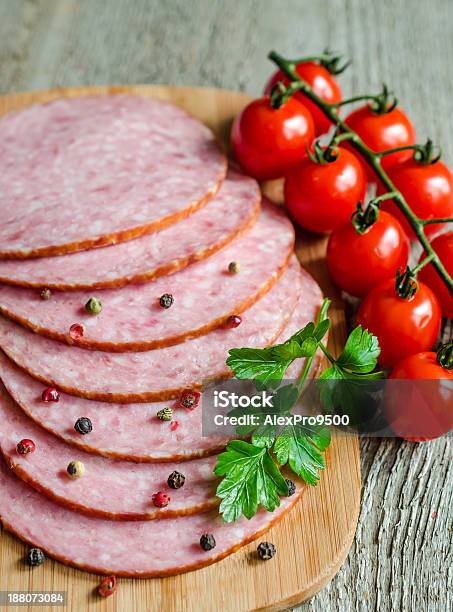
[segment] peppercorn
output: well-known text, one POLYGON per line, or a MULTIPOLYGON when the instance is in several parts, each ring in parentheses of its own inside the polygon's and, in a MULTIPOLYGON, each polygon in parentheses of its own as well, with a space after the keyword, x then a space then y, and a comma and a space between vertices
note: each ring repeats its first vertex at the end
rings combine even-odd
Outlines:
POLYGON ((58 402, 60 398, 59 392, 58 392, 56 388, 52 387, 49 387, 44 390, 43 391, 41 397, 43 402, 58 402))
POLYGON ((203 550, 208 551, 209 551, 215 548, 216 544, 216 542, 213 534, 210 534, 206 533, 201 536, 200 541, 200 545, 203 550))
POLYGON ((164 294, 159 298, 159 303, 162 308, 166 309, 170 308, 173 304, 174 303, 174 299, 173 295, 169 294, 164 294))
POLYGON ((40 295, 41 299, 45 301, 49 300, 51 296, 51 292, 48 288, 44 288, 40 293, 40 295))
POLYGON ((117 580, 115 576, 109 576, 104 578, 98 587, 98 594, 102 597, 108 597, 112 595, 115 591, 117 586, 117 580))
POLYGON ((27 455, 34 452, 36 450, 36 446, 34 442, 32 440, 28 439, 22 439, 17 445, 16 449, 18 454, 23 455, 27 455))
POLYGON ((75 431, 82 435, 85 435, 91 433, 93 429, 92 423, 90 419, 86 417, 80 417, 76 422, 74 427, 75 431))
POLYGON ((235 261, 231 261, 228 267, 229 274, 238 274, 240 270, 240 263, 235 261))
POLYGON ((26 559, 28 565, 32 567, 39 566, 43 564, 45 560, 45 556, 42 550, 38 548, 31 548, 28 552, 26 559))
POLYGON ((265 560, 269 560, 275 556, 276 552, 276 548, 273 543, 267 542, 261 542, 257 548, 258 556, 259 554, 260 559, 265 560))
POLYGON ((69 334, 70 338, 74 340, 78 340, 84 336, 86 329, 84 324, 79 323, 75 323, 70 326, 69 330, 69 334))
POLYGON ((67 471, 68 475, 71 479, 77 479, 83 476, 85 472, 85 468, 83 463, 77 460, 75 461, 71 461, 67 467, 67 471))
POLYGON ((165 493, 161 491, 158 492, 152 496, 152 500, 155 507, 161 508, 165 507, 169 504, 170 500, 170 497, 165 493))
POLYGON ((199 404, 201 396, 201 392, 188 390, 182 393, 179 400, 179 403, 182 408, 192 409, 196 408, 199 404))
POLYGON ((296 491, 296 487, 295 483, 291 480, 290 479, 286 479, 286 481, 288 488, 288 493, 287 495, 288 497, 293 495, 296 491))
POLYGON ((165 407, 157 412, 157 416, 160 420, 165 421, 171 421, 173 417, 173 409, 170 407, 165 407))
POLYGON ((185 476, 181 473, 177 471, 173 471, 169 476, 167 482, 170 487, 174 489, 178 489, 184 486, 185 482, 185 476))
POLYGON ((233 329, 238 327, 242 322, 242 318, 238 315, 233 315, 229 317, 228 318, 224 326, 228 329, 233 329))
POLYGON ((90 314, 94 315, 98 315, 102 310, 102 305, 101 301, 97 298, 95 297, 91 297, 87 302, 85 305, 85 310, 90 314))

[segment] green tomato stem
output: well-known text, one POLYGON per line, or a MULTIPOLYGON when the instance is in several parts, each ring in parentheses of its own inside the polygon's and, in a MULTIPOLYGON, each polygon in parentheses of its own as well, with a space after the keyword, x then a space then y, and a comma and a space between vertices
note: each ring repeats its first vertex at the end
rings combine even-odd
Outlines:
POLYGON ((394 193, 393 198, 396 205, 405 217, 427 254, 433 254, 432 263, 451 295, 453 295, 453 280, 428 240, 424 233, 424 223, 414 214, 401 193, 397 189, 387 174, 383 169, 380 162, 380 156, 366 145, 356 132, 350 129, 346 123, 338 116, 335 106, 326 102, 316 94, 306 81, 300 79, 295 69, 295 63, 272 51, 268 56, 292 82, 290 86, 293 91, 300 91, 321 110, 328 119, 343 132, 352 134, 349 140, 351 145, 369 165, 387 190, 394 193))

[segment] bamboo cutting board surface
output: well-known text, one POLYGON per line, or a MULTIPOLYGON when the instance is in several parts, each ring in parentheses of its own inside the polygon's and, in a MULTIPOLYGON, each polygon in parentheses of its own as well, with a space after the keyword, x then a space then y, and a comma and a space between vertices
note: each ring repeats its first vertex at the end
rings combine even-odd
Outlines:
MULTIPOLYGON (((23 562, 26 546, 3 530, 0 536, 0 591, 68 591, 68 610, 118 611, 125 612, 143 610, 206 612, 216 611, 281 610, 311 597, 327 584, 337 572, 346 557, 355 534, 360 504, 360 469, 358 439, 352 436, 335 436, 327 455, 328 465, 317 488, 307 487, 296 507, 262 538, 273 542, 277 548, 277 554, 271 561, 263 562, 256 557, 256 543, 252 543, 221 562, 198 571, 163 579, 137 580, 121 580, 115 595, 104 601, 96 595, 99 577, 75 570, 49 560, 41 567, 30 569, 23 562)), ((127 93, 162 98, 183 107, 208 125, 227 149, 231 121, 250 99, 247 95, 223 90, 161 86, 67 88, 0 97, 0 115, 37 103, 60 97, 108 93, 127 93)), ((337 292, 330 282, 325 265, 325 239, 303 233, 297 239, 297 253, 301 262, 320 284, 325 294, 332 299, 330 315, 332 323, 329 343, 332 353, 340 352, 345 340, 345 323, 342 303, 337 292)), ((268 193, 278 194, 278 185, 271 185, 268 193)), ((30 520, 40 510, 30 508, 30 520)))

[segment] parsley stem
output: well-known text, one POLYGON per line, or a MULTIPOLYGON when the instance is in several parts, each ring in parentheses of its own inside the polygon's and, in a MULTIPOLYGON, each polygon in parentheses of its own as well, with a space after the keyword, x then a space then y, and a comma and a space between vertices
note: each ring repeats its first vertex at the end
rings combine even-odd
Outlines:
POLYGON ((335 359, 334 358, 330 353, 326 347, 322 342, 319 342, 319 347, 323 352, 329 361, 333 364, 335 363, 335 359))
MULTIPOLYGON (((300 397, 300 395, 304 384, 312 365, 316 353, 307 358, 302 372, 297 383, 297 390, 300 397)), ((331 299, 325 298, 318 313, 315 324, 317 325, 327 318, 327 313, 331 303, 331 299)))

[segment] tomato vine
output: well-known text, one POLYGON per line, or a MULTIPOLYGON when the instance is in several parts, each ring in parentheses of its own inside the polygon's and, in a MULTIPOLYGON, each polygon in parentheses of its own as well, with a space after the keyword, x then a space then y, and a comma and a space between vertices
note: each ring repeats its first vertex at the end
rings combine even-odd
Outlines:
MULTIPOLYGON (((358 134, 349 127, 340 117, 337 112, 338 104, 330 104, 319 97, 308 83, 300 78, 296 70, 297 64, 306 60, 302 59, 292 60, 285 58, 273 50, 269 55, 269 59, 274 62, 286 77, 291 81, 290 85, 280 92, 283 98, 300 91, 314 104, 318 107, 337 129, 340 137, 348 140, 350 144, 366 161, 371 167, 388 193, 387 197, 391 197, 398 208, 407 220, 425 251, 426 257, 421 264, 432 263, 451 295, 453 295, 453 279, 448 272, 426 236, 424 230, 424 226, 433 223, 453 221, 453 219, 434 219, 424 220, 415 215, 402 194, 395 186, 381 164, 383 153, 377 153, 365 144, 358 134)), ((381 96, 366 96, 367 99, 372 99, 376 104, 381 102, 381 97, 386 99, 387 104, 390 95, 386 89, 381 96)), ((343 101, 341 105, 360 99, 364 99, 363 95, 343 101)), ((278 99, 274 98, 273 103, 278 105, 278 99)), ((420 263, 417 270, 421 268, 420 263)))

